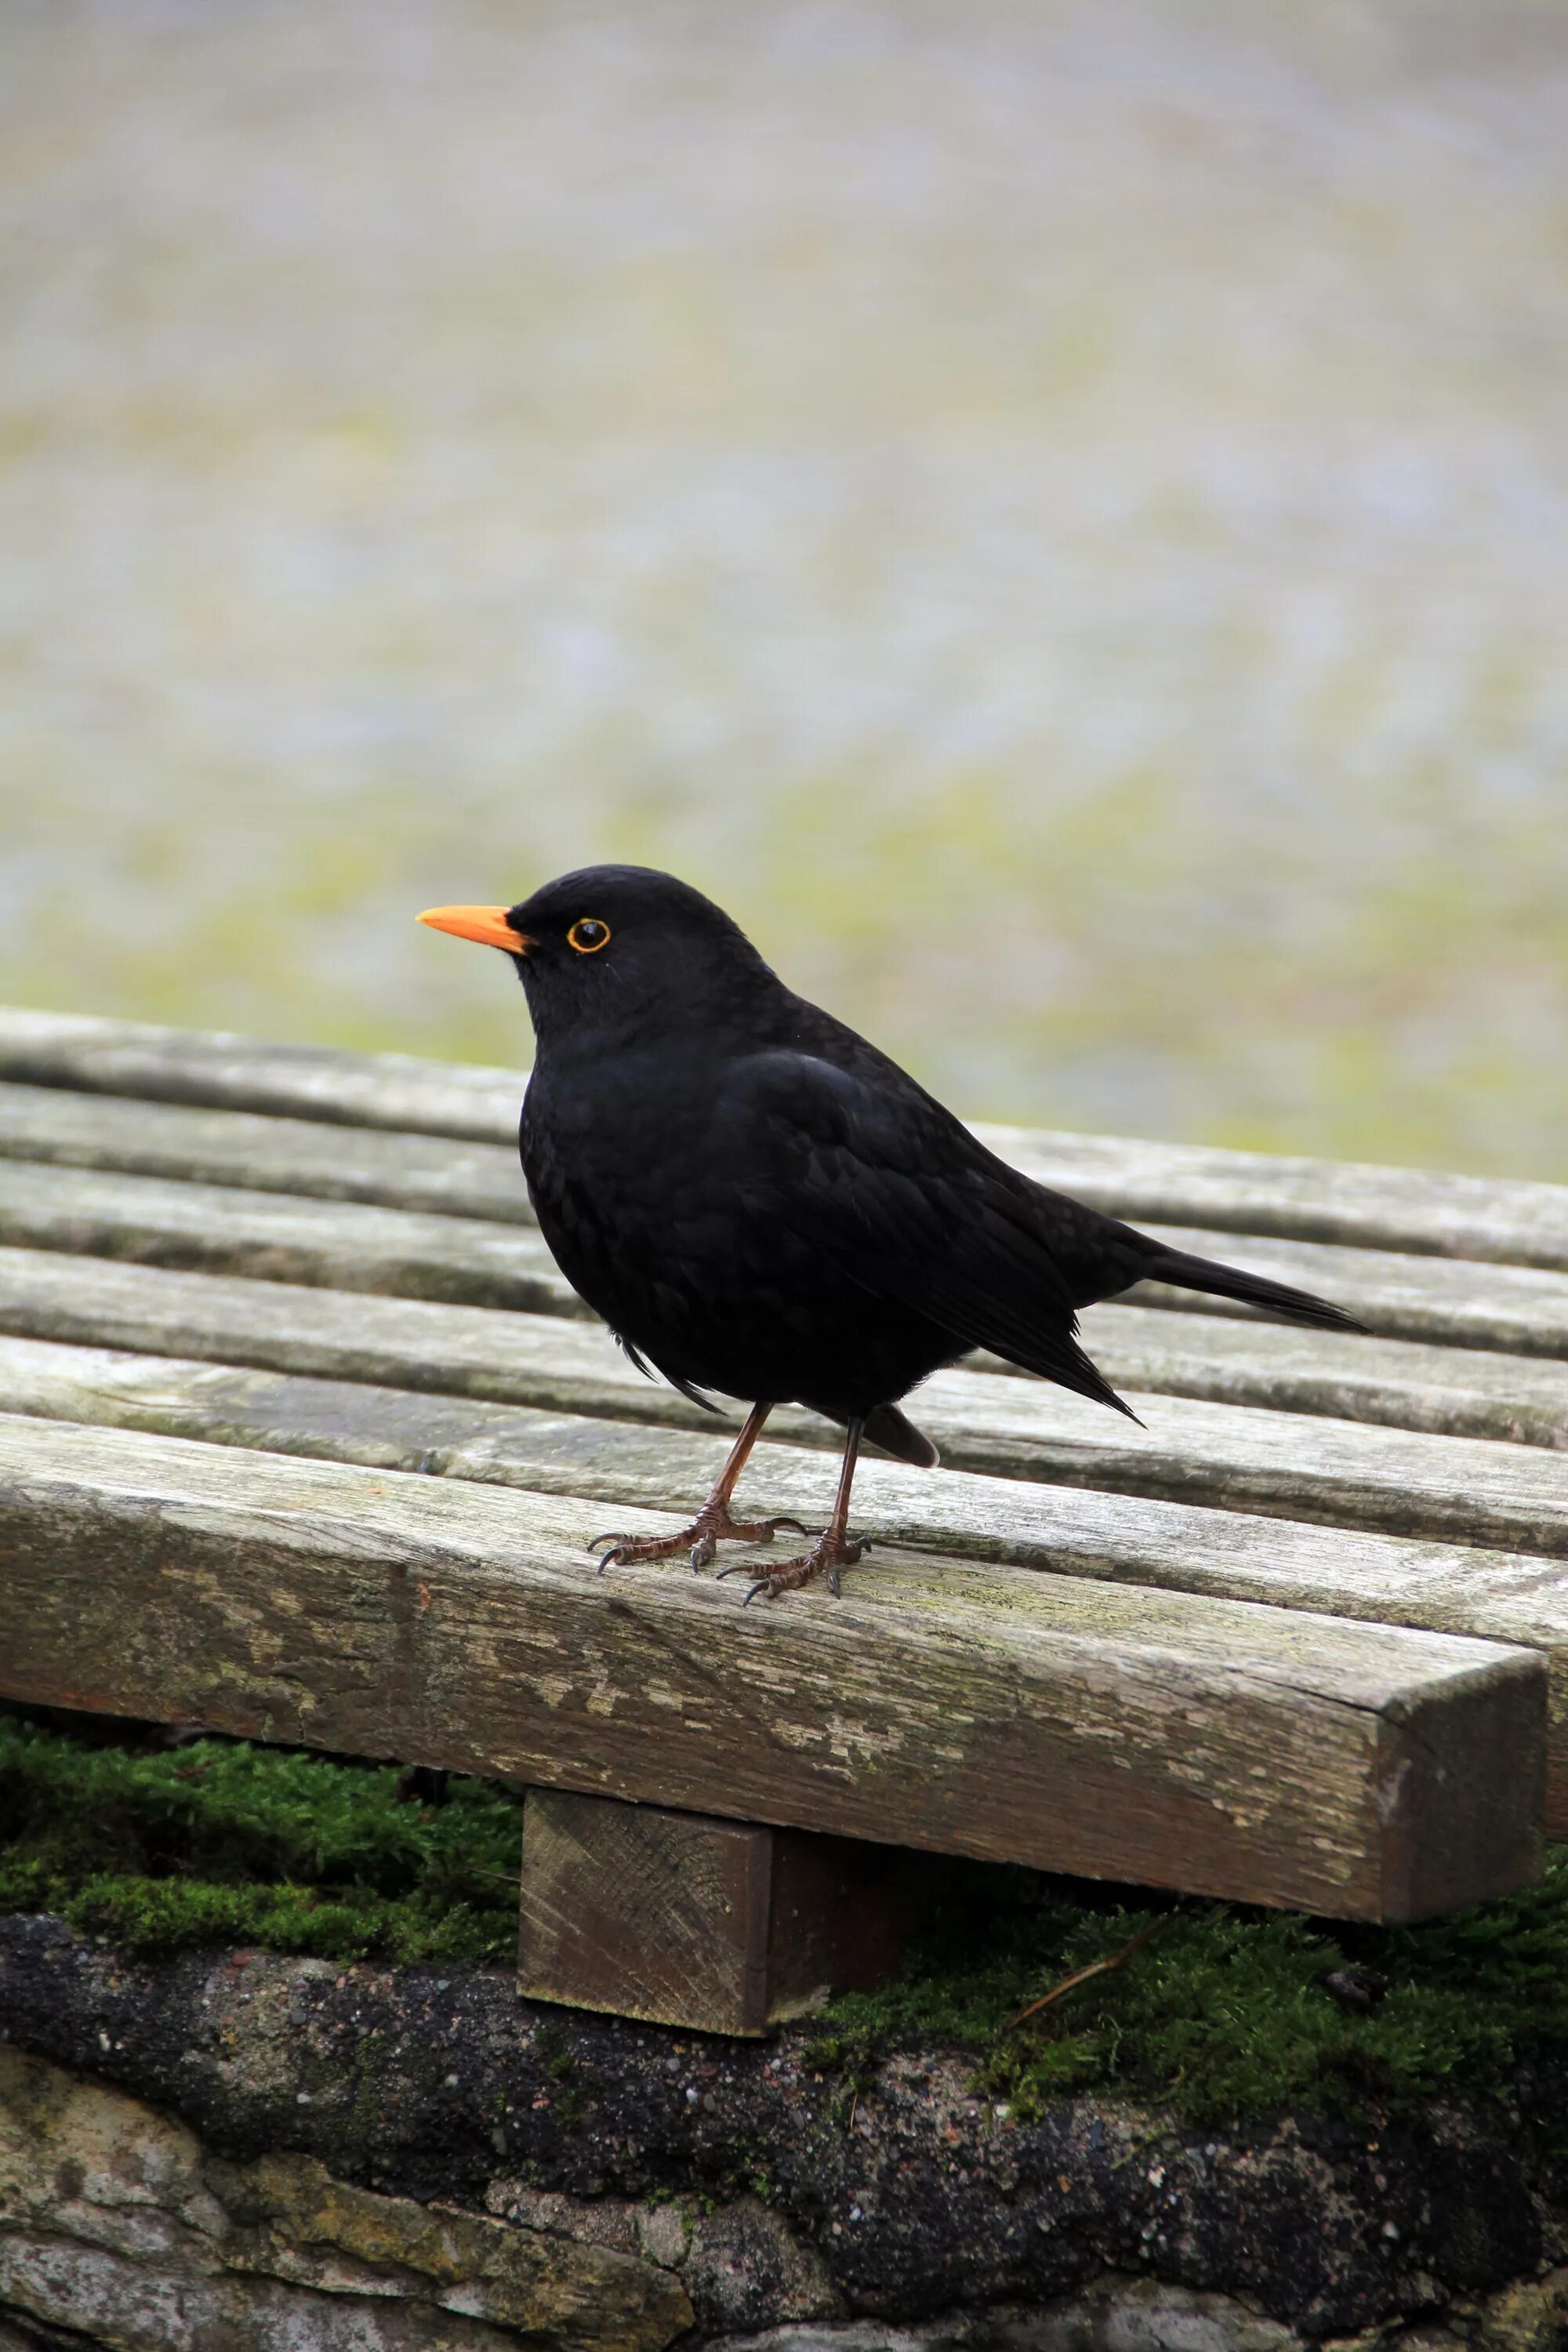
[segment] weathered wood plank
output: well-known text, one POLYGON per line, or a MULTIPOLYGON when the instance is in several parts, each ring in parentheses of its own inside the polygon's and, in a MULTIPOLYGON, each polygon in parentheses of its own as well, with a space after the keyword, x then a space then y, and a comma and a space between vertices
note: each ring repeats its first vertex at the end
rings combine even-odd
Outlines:
MULTIPOLYGON (((1568 1463, 1537 1447, 1401 1432, 1327 1419, 1132 1392, 1150 1426, 1142 1429, 1042 1382, 960 1370, 936 1376, 920 1391, 919 1416, 952 1466, 999 1475, 1155 1496, 1231 1509, 1553 1556, 1568 1553, 1568 1463)), ((711 1429, 711 1419, 669 1389, 643 1380, 600 1326, 182 1273, 0 1249, 0 1332, 205 1360, 678 1427, 711 1429)), ((769 1427, 792 1442, 836 1448, 839 1433, 813 1414, 785 1410, 769 1427)))
POLYGON ((666 1567, 607 1585, 581 1561, 579 1507, 541 1496, 8 1417, 0 1422, 0 1541, 11 1633, 0 1675, 12 1697, 158 1717, 882 1841, 1027 1863, 1352 1916, 1410 1918, 1522 1883, 1539 1870, 1545 1673, 1533 1652, 1296 1612, 954 1560, 883 1555, 872 1599, 852 1582, 842 1602, 812 1592, 742 1612, 732 1589, 666 1567))
POLYGON ((978 1125, 975 1129, 991 1149, 1037 1179, 1138 1224, 1174 1224, 1311 1242, 1568 1270, 1568 1186, 1130 1139, 978 1125))
MULTIPOLYGON (((106 1257, 157 1266, 593 1319, 554 1265, 536 1232, 495 1223, 0 1160, 0 1244, 106 1257)), ((1554 1447, 1568 1447, 1568 1367, 1480 1351, 1362 1340, 1272 1325, 1117 1306, 1089 1312, 1085 1336, 1112 1381, 1142 1390, 1554 1447)), ((1011 1370, 990 1357, 988 1369, 1011 1370)))
MULTIPOLYGON (((1568 1187, 987 1125, 974 1130, 992 1147, 1039 1179, 1132 1220, 1568 1270, 1568 1187)), ((435 1063, 398 1055, 359 1055, 324 1048, 274 1046, 242 1037, 0 1007, 0 1079, 449 1136, 482 1143, 508 1144, 514 1136, 524 1074, 492 1067, 435 1063)))
MULTIPOLYGON (((1118 1305, 1089 1308, 1081 1318, 1085 1345, 1114 1387, 1370 1423, 1397 1428, 1563 1449, 1568 1445, 1568 1365, 1468 1349, 1447 1349, 1395 1340, 1372 1340, 1257 1321, 1244 1325, 1216 1318, 1118 1305)), ((971 1365, 1001 1370, 999 1359, 975 1357, 971 1365)))
POLYGON ((345 1125, 415 1130, 493 1143, 514 1139, 526 1072, 430 1061, 396 1054, 364 1055, 315 1046, 273 1045, 238 1035, 0 1006, 0 1077, 17 1082, 214 1108, 264 1112, 345 1125))
MULTIPOLYGON (((0 1087, 0 1230, 8 1242, 355 1288, 574 1313, 578 1304, 534 1235, 514 1151, 488 1147, 33 1088, 0 1087), (299 1195, 287 1211, 264 1205, 274 1194, 299 1195), (342 1202, 370 1203, 359 1223, 342 1202), (235 1201, 234 1191, 261 1192, 262 1203, 235 1201), (314 1228, 308 1202, 329 1202, 314 1228), (388 1221, 397 1208, 413 1216, 405 1225, 388 1221)), ((1557 1358, 1568 1357, 1568 1275, 1163 1227, 1175 1246, 1224 1256, 1339 1299, 1377 1332, 1408 1340, 1557 1358)), ((1144 1284, 1126 1295, 1136 1305, 1255 1322, 1249 1310, 1226 1301, 1144 1284)), ((1325 1369, 1347 1360, 1339 1339, 1322 1348, 1325 1369)), ((1510 1433, 1471 1423, 1472 1433, 1510 1433)))
MULTIPOLYGON (((868 1458, 857 1481, 857 1520, 883 1542, 1022 1566, 1516 1643, 1544 1652, 1550 1680, 1548 1833, 1568 1838, 1568 1569, 1556 1560, 945 1469, 933 1475, 868 1458)), ((688 1511, 709 1488, 728 1448, 728 1437, 283 1374, 0 1337, 0 1410, 526 1488, 581 1499, 584 1539, 627 1507, 688 1511)), ((763 1507, 816 1524, 826 1517, 835 1471, 822 1454, 764 1442, 752 1457, 745 1491, 763 1507)), ((862 1572, 875 1579, 876 1554, 862 1572)))
MULTIPOLYGON (((1202 1228, 1153 1224, 1146 1229, 1177 1247, 1286 1281, 1338 1302, 1382 1337, 1559 1359, 1568 1358, 1568 1275, 1534 1267, 1293 1241, 1202 1228)), ((1252 1321, 1257 1312, 1236 1302, 1155 1284, 1142 1284, 1125 1296, 1137 1305, 1252 1321)))
POLYGON ((592 1315, 558 1270, 536 1228, 99 1171, 84 1171, 0 1159, 0 1244, 90 1255, 186 1270, 236 1274, 273 1281, 583 1318, 592 1315))
POLYGON ((0 1154, 16 1159, 310 1197, 528 1224, 533 1217, 521 1180, 516 1144, 467 1143, 448 1137, 365 1128, 341 1128, 318 1120, 0 1082, 0 1154))
POLYGON ((895 1967, 908 1913, 898 1854, 854 1842, 556 1790, 530 1790, 524 1811, 518 1978, 521 1995, 713 2032, 754 2035, 821 2002, 834 1991, 868 1989, 895 1967))

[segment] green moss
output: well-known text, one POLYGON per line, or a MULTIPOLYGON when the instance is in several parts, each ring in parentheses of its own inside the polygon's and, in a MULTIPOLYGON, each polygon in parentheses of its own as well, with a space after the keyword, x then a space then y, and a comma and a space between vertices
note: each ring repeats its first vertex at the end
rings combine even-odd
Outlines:
MULTIPOLYGON (((972 2054, 977 2088, 1026 2116, 1071 2091, 1118 2090, 1197 2120, 1296 2106, 1349 2114, 1410 2105, 1440 2095, 1496 2095, 1522 2060, 1568 2056, 1568 1846, 1534 1889, 1420 1927, 1382 1931, 1113 1889, 1002 1867, 932 1864, 928 1916, 899 1978, 876 1992, 843 1998, 819 2015, 809 2060, 832 2078, 846 2119, 884 2055, 900 2048, 955 2047, 972 2054), (1116 1953, 1146 1927, 1156 1930, 1121 1969, 1087 1980, 1016 2032, 1010 2021, 1060 1978, 1116 1953), (1347 2011, 1325 1980, 1347 1966, 1377 1971, 1388 1989, 1375 2008, 1347 2011)), ((108 1744, 0 1711, 0 1911, 51 1910, 133 1952, 242 1943, 344 1961, 363 1957, 456 1963, 510 1959, 515 1937, 521 1806, 512 1795, 484 1783, 454 1780, 438 1807, 399 1801, 397 1769, 211 1739, 168 1751, 147 1741, 108 1744)), ((558 2109, 572 2112, 582 2095, 569 2046, 546 2020, 537 2047, 558 2109)))
POLYGON ((485 1783, 455 1780, 439 1807, 399 1801, 396 1768, 347 1763, 239 1743, 202 1740, 169 1752, 101 1745, 14 1716, 0 1716, 0 1911, 50 1910, 135 1952, 238 1942, 342 1960, 378 1955, 394 1960, 484 1961, 507 1958, 514 1944, 521 1828, 519 1801, 485 1783))
POLYGON ((823 2013, 811 2060, 840 2079, 847 2107, 879 2057, 900 2047, 957 2046, 974 2054, 977 2089, 1028 2117, 1051 2098, 1079 2090, 1117 2089, 1199 2121, 1297 2106, 1342 2115, 1411 2106, 1438 2095, 1499 2095, 1522 2060, 1568 2054, 1568 1848, 1559 1848, 1538 1887, 1423 1927, 1382 1931, 1214 1904, 1126 1895, 1007 1869, 958 1867, 898 1979, 875 1992, 842 1998, 823 2013), (1018 2029, 1018 2012, 1068 1973, 1113 1956, 1144 1928, 1158 1929, 1120 1969, 1088 1979, 1018 2029), (1325 1980, 1348 1967, 1376 1972, 1387 1988, 1374 2008, 1347 2011, 1325 1980))

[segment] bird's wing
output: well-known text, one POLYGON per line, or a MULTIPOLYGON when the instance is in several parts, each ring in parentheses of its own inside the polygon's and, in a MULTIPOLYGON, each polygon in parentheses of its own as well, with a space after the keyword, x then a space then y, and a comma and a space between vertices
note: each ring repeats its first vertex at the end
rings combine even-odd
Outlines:
POLYGON ((958 1121, 890 1064, 858 1073, 809 1053, 776 1048, 733 1064, 713 1106, 713 1139, 763 1215, 781 1220, 868 1292, 898 1301, 952 1332, 960 1346, 984 1347, 1072 1391, 1128 1412, 1076 1341, 1077 1319, 1067 1280, 1024 1184, 973 1139, 958 1121))

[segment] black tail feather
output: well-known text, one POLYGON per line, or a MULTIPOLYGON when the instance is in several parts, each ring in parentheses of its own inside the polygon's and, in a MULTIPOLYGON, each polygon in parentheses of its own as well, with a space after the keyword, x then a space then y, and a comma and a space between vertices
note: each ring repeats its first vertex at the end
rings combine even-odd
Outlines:
POLYGON ((941 1458, 936 1446, 895 1404, 883 1404, 867 1415, 864 1425, 864 1435, 872 1443, 899 1460, 923 1468, 935 1467, 941 1458))
POLYGON ((1340 1307, 1274 1280, 1176 1250, 1161 1248, 1140 1265, 1140 1278, 1230 1298, 1305 1326, 1364 1334, 1367 1327, 1340 1307))

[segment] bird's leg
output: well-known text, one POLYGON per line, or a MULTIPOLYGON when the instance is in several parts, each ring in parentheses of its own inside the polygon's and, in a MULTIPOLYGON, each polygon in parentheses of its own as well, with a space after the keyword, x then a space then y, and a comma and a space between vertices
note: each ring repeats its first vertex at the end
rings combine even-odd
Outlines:
MULTIPOLYGON (((825 1573, 834 1597, 840 1595, 840 1569, 857 1563, 869 1546, 868 1540, 852 1538, 847 1531, 850 1497, 863 1427, 863 1416, 850 1419, 836 1498, 829 1524, 808 1551, 784 1562, 752 1585, 742 1605, 747 1605, 760 1594, 771 1599, 782 1592, 802 1587, 817 1575, 825 1573)), ((736 1571, 731 1568, 719 1571, 721 1577, 736 1571)))
POLYGON ((697 1572, 712 1561, 719 1541, 771 1542, 777 1528, 785 1527, 804 1535, 807 1531, 800 1521, 787 1517, 738 1523, 731 1517, 729 1506, 737 1480, 772 1409, 771 1403, 757 1403, 752 1408, 716 1483, 693 1524, 674 1536, 660 1538, 611 1535, 596 1538, 588 1549, 608 1546, 598 1564, 601 1569, 669 1556, 689 1547, 692 1570, 697 1572))

